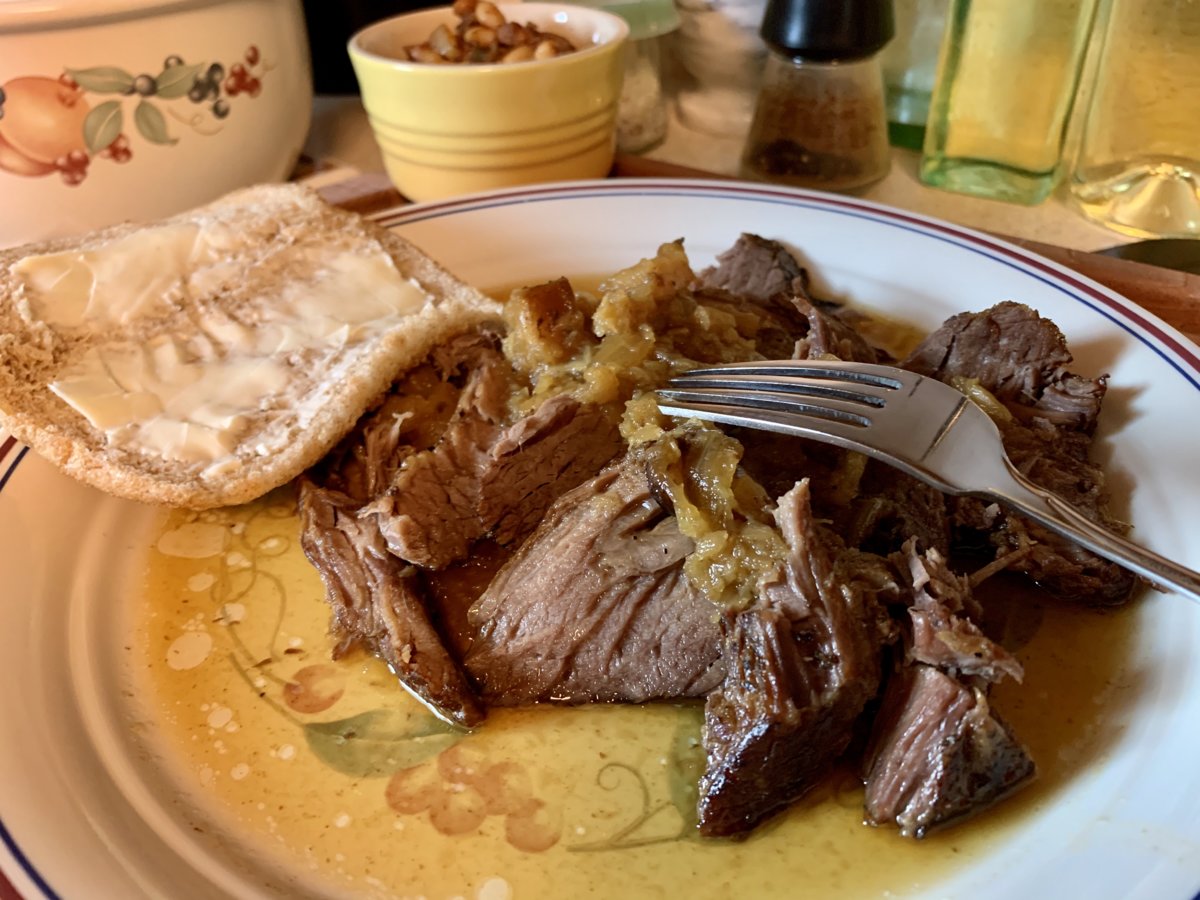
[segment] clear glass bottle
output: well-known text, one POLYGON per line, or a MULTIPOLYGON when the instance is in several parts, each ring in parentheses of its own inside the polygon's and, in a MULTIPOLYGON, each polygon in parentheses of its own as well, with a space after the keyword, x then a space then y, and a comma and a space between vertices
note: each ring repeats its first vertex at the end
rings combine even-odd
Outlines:
POLYGON ((879 53, 893 33, 891 0, 770 0, 764 18, 761 34, 769 49, 762 85, 742 158, 741 177, 804 187, 834 190, 857 190, 885 177, 891 164, 879 53))
POLYGON ((934 86, 938 59, 949 0, 895 0, 895 37, 883 52, 881 61, 885 86, 890 141, 893 145, 921 151, 934 86))
POLYGON ((925 183, 948 190, 1033 205, 1046 199, 1062 176, 1065 135, 1093 22, 1096 0, 951 0, 924 144, 920 175, 925 183))
POLYGON ((1196 0, 1113 0, 1106 6, 1102 50, 1090 104, 1068 184, 1072 198, 1087 217, 1124 233, 1140 237, 1200 237, 1200 2, 1196 0))
POLYGON ((681 20, 680 28, 669 42, 678 71, 675 105, 679 120, 687 128, 720 138, 744 138, 751 122, 767 53, 759 34, 767 0, 675 0, 681 20))

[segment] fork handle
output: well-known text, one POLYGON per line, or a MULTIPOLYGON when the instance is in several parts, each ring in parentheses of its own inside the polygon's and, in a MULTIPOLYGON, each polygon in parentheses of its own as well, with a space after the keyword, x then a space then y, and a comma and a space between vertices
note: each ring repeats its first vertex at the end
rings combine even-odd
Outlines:
POLYGON ((1056 533, 1083 546, 1101 556, 1137 573, 1156 585, 1174 590, 1200 602, 1200 574, 1136 544, 1094 522, 1056 495, 1034 484, 1005 459, 1009 474, 1015 483, 1016 490, 996 490, 995 495, 1016 510, 1056 533))

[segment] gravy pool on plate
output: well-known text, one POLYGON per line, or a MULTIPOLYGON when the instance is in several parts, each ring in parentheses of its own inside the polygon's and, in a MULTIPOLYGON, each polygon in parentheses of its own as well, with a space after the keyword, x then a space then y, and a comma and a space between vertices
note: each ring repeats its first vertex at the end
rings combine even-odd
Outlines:
MULTIPOLYGON (((1124 663, 1134 638, 1137 606, 1105 613, 1029 598, 1036 619, 1008 637, 1026 671, 1024 685, 1000 684, 993 700, 1039 764, 1039 780, 1005 804, 919 842, 861 824, 862 795, 854 772, 844 771, 743 841, 703 840, 694 836, 695 783, 702 763, 699 704, 493 710, 485 727, 469 734, 449 730, 403 692, 380 661, 360 654, 332 663, 324 587, 299 548, 293 496, 284 490, 249 506, 205 513, 174 513, 164 523, 150 557, 131 660, 163 750, 182 789, 239 841, 261 850, 262 863, 311 882, 314 893, 340 883, 370 896, 480 897, 565 896, 791 896, 797 883, 819 886, 824 897, 915 893, 978 859, 1050 802, 1074 773, 1105 752, 1114 735, 1111 713, 1130 689, 1124 663)), ((992 579, 980 590, 1003 594, 1013 583, 992 579)))

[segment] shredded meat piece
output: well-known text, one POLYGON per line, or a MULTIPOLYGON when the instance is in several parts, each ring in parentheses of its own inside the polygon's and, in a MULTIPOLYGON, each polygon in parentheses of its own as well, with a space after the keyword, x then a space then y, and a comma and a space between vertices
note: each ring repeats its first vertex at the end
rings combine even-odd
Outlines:
MULTIPOLYGON (((1087 380, 1066 371, 1072 359, 1062 334, 1054 324, 1022 304, 1004 302, 982 312, 955 315, 917 347, 902 365, 906 368, 947 382, 957 376, 976 380, 1015 414, 1014 422, 999 423, 1005 448, 1013 463, 1035 483, 1054 492, 1091 519, 1121 533, 1126 527, 1108 515, 1104 471, 1089 459, 1092 433, 1105 389, 1105 379, 1087 380)), ((1014 566, 1053 594, 1071 600, 1100 605, 1125 603, 1140 580, 1135 575, 1003 508, 989 507, 974 498, 956 498, 951 505, 961 541, 971 542, 970 532, 987 532, 998 557, 1011 557, 1014 566)))
POLYGON ((878 738, 874 752, 868 757, 865 782, 865 813, 871 824, 895 823, 903 836, 922 838, 932 829, 979 811, 1026 783, 1035 774, 1035 767, 1026 750, 992 711, 983 690, 966 685, 936 667, 917 664, 891 679, 876 725, 878 738))
POLYGON ((811 513, 808 482, 802 482, 779 501, 776 519, 791 552, 774 582, 763 585, 759 604, 723 621, 726 638, 722 650, 729 671, 723 684, 707 698, 703 741, 708 761, 700 783, 699 822, 701 834, 719 836, 745 832, 807 791, 849 745, 855 721, 879 688, 881 646, 891 633, 873 594, 838 566, 839 541, 818 528, 811 513))
POLYGON ((389 553, 373 519, 357 516, 358 504, 345 494, 317 486, 306 478, 300 484, 301 547, 322 576, 333 613, 333 633, 340 638, 334 655, 337 659, 358 643, 385 661, 408 691, 445 719, 467 728, 479 724, 485 715, 463 673, 446 650, 426 610, 411 568, 389 553))
POLYGON ((993 683, 1006 676, 1021 682, 1024 673, 1020 663, 999 645, 986 636, 973 619, 980 615, 971 593, 969 578, 953 573, 939 552, 933 548, 923 555, 917 553, 915 540, 911 540, 903 547, 913 584, 913 600, 909 612, 913 630, 912 641, 908 651, 909 659, 967 676, 976 676, 993 683))

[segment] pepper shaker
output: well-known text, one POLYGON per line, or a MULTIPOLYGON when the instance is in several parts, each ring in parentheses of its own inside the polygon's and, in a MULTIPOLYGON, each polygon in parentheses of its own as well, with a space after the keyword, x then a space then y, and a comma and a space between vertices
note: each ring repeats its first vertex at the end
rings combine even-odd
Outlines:
POLYGON ((894 33, 892 0, 769 0, 760 33, 769 50, 755 113, 742 157, 741 174, 746 178, 828 190, 855 190, 883 178, 891 167, 880 53, 894 33))

